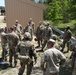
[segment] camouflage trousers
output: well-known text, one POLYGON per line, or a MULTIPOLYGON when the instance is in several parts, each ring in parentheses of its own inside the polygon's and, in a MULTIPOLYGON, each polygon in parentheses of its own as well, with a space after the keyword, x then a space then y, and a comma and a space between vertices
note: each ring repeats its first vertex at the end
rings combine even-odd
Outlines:
POLYGON ((6 45, 7 46, 3 46, 2 49, 2 59, 5 61, 7 61, 7 57, 8 51, 8 46, 6 45))
POLYGON ((46 45, 48 41, 48 39, 44 39, 42 46, 42 51, 46 45))
POLYGON ((42 45, 42 38, 41 37, 37 37, 38 45, 38 46, 42 45))
POLYGON ((16 67, 17 63, 17 57, 15 52, 15 48, 13 48, 9 50, 9 62, 11 67, 12 67, 13 61, 14 60, 14 67, 16 67), (14 56, 14 59, 13 58, 14 56))
POLYGON ((63 43, 62 47, 62 51, 64 51, 65 46, 67 43, 67 53, 69 50, 70 41, 66 40, 64 40, 63 43))
POLYGON ((73 68, 72 75, 76 75, 76 59, 75 57, 73 64, 73 68))
POLYGON ((30 62, 32 63, 25 65, 26 64, 22 61, 20 61, 21 68, 20 66, 18 75, 23 75, 25 68, 25 66, 27 66, 27 70, 26 75, 30 75, 32 71, 33 65, 33 61, 30 62))

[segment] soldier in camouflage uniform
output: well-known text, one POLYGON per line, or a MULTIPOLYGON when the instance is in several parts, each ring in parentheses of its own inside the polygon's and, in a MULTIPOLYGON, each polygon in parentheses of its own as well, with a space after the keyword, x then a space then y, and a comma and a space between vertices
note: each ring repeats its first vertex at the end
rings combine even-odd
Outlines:
POLYGON ((69 49, 70 39, 71 39, 72 33, 69 26, 68 24, 67 27, 66 26, 65 31, 63 35, 63 42, 62 51, 61 49, 62 53, 65 47, 65 44, 67 44, 67 49, 68 47, 67 51, 68 53, 69 49))
POLYGON ((31 40, 31 36, 29 32, 25 32, 24 37, 24 39, 20 42, 19 43, 17 46, 16 51, 18 55, 19 60, 20 58, 20 63, 21 67, 20 67, 18 75, 23 75, 23 73, 25 69, 25 65, 27 65, 27 71, 26 75, 30 75, 33 67, 33 56, 35 60, 36 63, 36 57, 37 59, 36 54, 34 50, 34 47, 31 43, 30 38, 31 40), (30 57, 27 59, 25 58, 30 57), (19 58, 19 56, 20 56, 20 57, 19 58), (30 59, 30 60, 29 61, 29 59, 30 59))
POLYGON ((72 75, 76 75, 76 42, 75 42, 70 45, 70 49, 72 52, 71 56, 70 57, 72 60, 72 75))
POLYGON ((47 45, 48 49, 43 53, 41 60, 41 68, 43 71, 43 75, 59 75, 59 67, 60 67, 59 63, 62 62, 62 66, 64 63, 66 58, 65 58, 64 54, 54 47, 55 41, 56 40, 50 39, 49 38, 47 45))
POLYGON ((33 37, 33 28, 31 26, 30 21, 25 28, 23 30, 23 34, 25 34, 25 32, 29 32, 31 35, 31 41, 33 37))
POLYGON ((31 27, 32 27, 34 33, 35 26, 35 23, 31 20, 33 19, 31 17, 29 22, 31 27))
POLYGON ((15 20, 15 24, 12 26, 14 27, 16 32, 20 39, 21 40, 22 28, 23 30, 21 23, 20 25, 18 20, 15 20))
POLYGON ((44 28, 43 37, 43 42, 44 40, 41 51, 43 51, 44 47, 45 47, 47 42, 51 37, 53 33, 53 32, 50 26, 49 27, 49 23, 47 23, 46 26, 45 30, 44 28))
POLYGON ((36 47, 40 47, 41 44, 42 46, 42 37, 45 26, 44 28, 43 23, 41 20, 39 23, 39 27, 38 25, 36 32, 36 37, 38 42, 38 46, 36 47))
POLYGON ((17 64, 16 55, 15 51, 16 52, 15 50, 16 46, 18 43, 19 39, 18 35, 14 32, 14 28, 10 28, 11 33, 8 34, 8 39, 9 51, 9 59, 10 67, 12 67, 12 63, 13 57, 14 55, 14 66, 15 68, 17 64))
POLYGON ((4 31, 3 27, 1 30, 1 40, 2 52, 2 59, 5 61, 7 61, 8 47, 8 44, 6 34, 4 31))

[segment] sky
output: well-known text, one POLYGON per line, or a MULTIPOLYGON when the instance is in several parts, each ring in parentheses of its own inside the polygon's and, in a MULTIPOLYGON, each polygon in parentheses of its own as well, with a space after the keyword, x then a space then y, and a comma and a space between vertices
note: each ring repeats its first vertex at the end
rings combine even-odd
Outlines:
POLYGON ((4 0, 0 0, 0 6, 5 6, 4 0))
MULTIPOLYGON (((5 6, 4 0, 0 0, 0 6, 5 6)), ((35 0, 37 2, 40 0, 35 0)))

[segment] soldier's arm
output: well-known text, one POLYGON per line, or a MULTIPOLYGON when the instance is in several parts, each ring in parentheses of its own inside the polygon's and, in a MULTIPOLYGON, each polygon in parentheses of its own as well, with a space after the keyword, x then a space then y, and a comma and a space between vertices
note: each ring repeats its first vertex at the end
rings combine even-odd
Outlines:
POLYGON ((18 57, 20 54, 19 55, 20 51, 20 44, 18 44, 15 49, 16 58, 18 58, 18 57))
POLYGON ((65 63, 66 59, 65 55, 61 52, 59 50, 58 55, 58 56, 60 60, 60 65, 63 65, 65 63))
POLYGON ((50 38, 52 36, 53 32, 51 28, 50 27, 49 32, 50 38))

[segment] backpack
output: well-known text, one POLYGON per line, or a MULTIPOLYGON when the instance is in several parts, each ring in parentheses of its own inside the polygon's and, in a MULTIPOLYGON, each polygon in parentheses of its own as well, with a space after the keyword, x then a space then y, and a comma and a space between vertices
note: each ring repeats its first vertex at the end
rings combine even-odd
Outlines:
POLYGON ((8 62, 4 62, 1 57, 0 60, 0 69, 7 69, 9 67, 9 63, 8 62))

